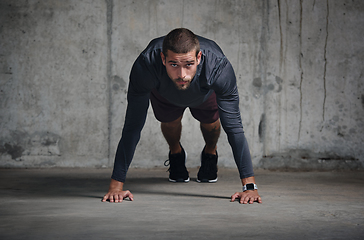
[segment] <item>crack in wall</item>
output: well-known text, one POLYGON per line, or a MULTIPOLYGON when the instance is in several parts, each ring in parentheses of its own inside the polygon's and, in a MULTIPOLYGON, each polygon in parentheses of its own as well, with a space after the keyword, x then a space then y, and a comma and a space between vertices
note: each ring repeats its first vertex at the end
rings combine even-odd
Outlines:
MULTIPOLYGON (((280 35, 280 51, 279 70, 279 76, 286 75, 282 73, 284 71, 281 69, 285 69, 285 60, 284 55, 285 57, 284 48, 284 42, 283 37, 282 22, 281 1, 279 0, 277 0, 278 14, 278 19, 280 35)), ((277 149, 281 150, 281 138, 282 120, 282 116, 280 113, 278 116, 278 126, 277 131, 276 133, 278 137, 276 142, 277 144, 277 149)), ((277 101, 280 110, 282 106, 282 96, 280 93, 279 98, 277 101)))
POLYGON ((281 7, 280 0, 277 0, 278 10, 278 15, 280 35, 280 71, 281 73, 281 69, 283 64, 282 65, 283 59, 283 35, 282 31, 281 16, 281 7))
POLYGON ((302 60, 303 56, 302 51, 302 20, 303 10, 302 1, 304 0, 300 0, 300 17, 299 36, 299 48, 300 52, 299 61, 299 67, 301 72, 300 79, 300 85, 299 90, 300 88, 300 117, 299 124, 298 137, 298 141, 299 143, 301 133, 302 123, 302 100, 303 102, 302 91, 303 75, 302 60))
MULTIPOLYGON (((266 78, 267 56, 266 52, 267 50, 267 36, 269 33, 269 11, 270 7, 269 5, 269 1, 267 0, 268 1, 263 1, 262 6, 262 24, 260 40, 259 61, 259 71, 261 79, 264 83, 266 82, 266 78)), ((266 133, 262 134, 261 133, 262 139, 261 141, 263 145, 263 155, 267 155, 267 134, 266 133)), ((267 99, 266 94, 264 94, 263 105, 263 112, 264 116, 267 111, 267 99)), ((264 118, 264 124, 266 124, 266 118, 264 118)))
MULTIPOLYGON (((327 94, 326 87, 326 83, 327 65, 327 47, 329 31, 328 32, 329 18, 329 1, 327 0, 327 6, 326 23, 326 34, 324 50, 324 74, 323 78, 324 92, 323 109, 322 118, 323 124, 325 120, 325 114, 326 96, 327 98, 326 92, 327 94)), ((322 124, 321 131, 322 131, 323 126, 322 124)))

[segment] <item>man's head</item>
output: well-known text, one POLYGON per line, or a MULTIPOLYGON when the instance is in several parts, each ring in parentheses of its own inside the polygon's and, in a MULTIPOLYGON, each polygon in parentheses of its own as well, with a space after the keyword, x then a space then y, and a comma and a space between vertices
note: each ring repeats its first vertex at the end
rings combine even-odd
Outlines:
POLYGON ((177 28, 179 29, 172 30, 165 38, 163 42, 163 48, 161 56, 163 63, 166 67, 167 73, 170 78, 176 85, 177 89, 181 90, 185 90, 189 87, 191 82, 195 75, 197 70, 197 66, 200 62, 201 58, 200 45, 197 37, 194 33, 187 29, 183 28, 177 28))
POLYGON ((198 39, 196 35, 191 31, 185 28, 177 28, 168 33, 163 42, 163 53, 166 57, 168 54, 168 50, 169 50, 175 53, 186 53, 190 52, 194 50, 196 54, 196 58, 200 50, 200 47, 198 39))

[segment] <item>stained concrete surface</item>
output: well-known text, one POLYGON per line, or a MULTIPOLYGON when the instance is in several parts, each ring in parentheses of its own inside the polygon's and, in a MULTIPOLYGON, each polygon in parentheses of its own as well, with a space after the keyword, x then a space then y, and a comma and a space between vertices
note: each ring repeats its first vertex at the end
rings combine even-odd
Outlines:
POLYGON ((229 200, 230 195, 241 188, 236 169, 219 169, 219 181, 215 184, 203 184, 195 182, 197 168, 190 169, 191 183, 168 183, 166 169, 130 169, 126 185, 134 194, 134 201, 125 201, 121 203, 102 203, 101 199, 108 187, 111 169, 0 169, 0 239, 183 239, 362 239, 364 235, 364 172, 273 172, 262 170, 256 170, 256 178, 260 194, 263 198, 263 204, 243 205, 229 200))

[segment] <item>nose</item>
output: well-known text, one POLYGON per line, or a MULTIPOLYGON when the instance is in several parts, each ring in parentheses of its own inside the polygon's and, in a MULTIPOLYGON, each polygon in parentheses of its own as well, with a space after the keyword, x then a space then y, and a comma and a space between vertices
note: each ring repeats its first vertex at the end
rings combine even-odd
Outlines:
POLYGON ((184 79, 186 76, 186 72, 184 68, 182 67, 180 67, 178 71, 178 78, 184 79))

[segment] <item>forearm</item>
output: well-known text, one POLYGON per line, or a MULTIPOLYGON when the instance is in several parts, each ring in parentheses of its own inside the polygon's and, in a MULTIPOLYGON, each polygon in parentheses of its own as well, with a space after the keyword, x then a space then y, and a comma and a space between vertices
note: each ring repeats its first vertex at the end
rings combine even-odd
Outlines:
POLYGON ((237 93, 230 95, 226 97, 217 97, 217 100, 219 107, 220 120, 224 130, 227 135, 229 143, 233 152, 234 158, 240 175, 240 179, 246 178, 254 176, 253 168, 248 143, 245 136, 240 115, 238 97, 237 93))
POLYGON ((136 132, 134 133, 124 133, 118 145, 115 157, 114 166, 112 175, 112 179, 116 180, 120 182, 125 182, 127 172, 133 158, 136 146, 139 140, 140 132, 136 132))
POLYGON ((115 157, 113 174, 112 175, 112 179, 122 182, 125 182, 126 174, 133 158, 135 150, 140 138, 140 134, 145 123, 146 118, 147 114, 147 110, 149 105, 149 94, 142 96, 136 96, 128 95, 128 105, 123 129, 122 136, 118 145, 115 157))
POLYGON ((236 134, 230 133, 228 135, 228 140, 233 152, 235 162, 239 172, 240 178, 240 179, 244 179, 255 176, 254 175, 254 174, 252 162, 248 144, 244 134, 245 133, 241 132, 236 134))

